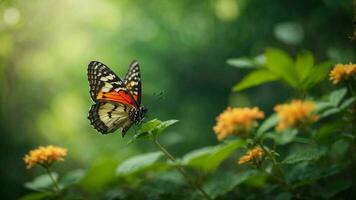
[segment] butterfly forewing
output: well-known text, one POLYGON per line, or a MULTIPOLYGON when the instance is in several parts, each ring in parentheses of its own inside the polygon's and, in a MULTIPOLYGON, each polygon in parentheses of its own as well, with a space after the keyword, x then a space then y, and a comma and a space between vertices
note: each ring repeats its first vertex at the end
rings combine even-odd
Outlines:
POLYGON ((126 87, 134 98, 138 105, 142 104, 141 103, 141 82, 140 67, 138 62, 137 61, 133 61, 130 65, 127 73, 126 74, 124 81, 124 83, 126 87))
POLYGON ((92 61, 88 66, 88 77, 90 88, 90 93, 91 97, 94 101, 98 101, 102 100, 118 102, 130 105, 135 106, 136 102, 134 101, 124 83, 120 78, 116 76, 114 72, 105 65, 101 63, 96 61, 92 61))

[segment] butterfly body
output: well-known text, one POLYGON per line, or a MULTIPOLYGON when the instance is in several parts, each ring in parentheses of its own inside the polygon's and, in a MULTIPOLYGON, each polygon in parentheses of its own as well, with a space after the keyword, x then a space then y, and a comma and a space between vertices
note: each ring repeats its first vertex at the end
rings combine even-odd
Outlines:
POLYGON ((134 61, 130 64, 129 69, 123 81, 107 66, 97 61, 92 61, 88 66, 88 78, 90 89, 90 95, 94 102, 89 112, 88 118, 95 129, 104 134, 115 132, 117 129, 121 129, 123 136, 133 124, 139 124, 143 119, 147 110, 145 107, 141 106, 141 85, 140 70, 138 62, 134 61))

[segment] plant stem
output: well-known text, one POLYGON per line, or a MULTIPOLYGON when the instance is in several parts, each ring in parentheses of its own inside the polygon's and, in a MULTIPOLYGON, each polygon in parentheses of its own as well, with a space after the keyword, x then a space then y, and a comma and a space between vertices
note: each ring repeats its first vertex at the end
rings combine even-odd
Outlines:
POLYGON ((274 168, 276 169, 279 176, 274 176, 274 175, 267 172, 266 173, 270 174, 274 179, 282 185, 283 185, 291 192, 293 192, 293 189, 288 183, 285 179, 284 174, 281 168, 272 154, 260 143, 261 144, 259 144, 264 152, 271 160, 274 168))
POLYGON ((53 183, 55 190, 55 191, 57 194, 60 190, 58 185, 57 182, 52 175, 52 174, 48 166, 43 167, 45 168, 49 176, 53 183))
POLYGON ((213 200, 201 187, 195 184, 195 183, 186 172, 179 163, 177 163, 175 158, 161 145, 157 139, 155 139, 153 140, 155 144, 165 155, 168 159, 175 163, 175 165, 178 170, 185 178, 190 185, 196 189, 200 191, 200 192, 205 198, 209 200, 213 200))

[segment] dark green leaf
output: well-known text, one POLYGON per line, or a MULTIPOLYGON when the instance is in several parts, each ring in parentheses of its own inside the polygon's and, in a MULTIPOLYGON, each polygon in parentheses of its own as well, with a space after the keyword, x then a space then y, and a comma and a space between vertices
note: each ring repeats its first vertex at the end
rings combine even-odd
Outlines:
POLYGON ((237 84, 233 87, 233 91, 240 91, 244 89, 259 85, 263 83, 270 82, 278 79, 278 76, 277 76, 271 72, 263 69, 264 70, 257 70, 253 72, 250 73, 246 76, 237 84))
POLYGON ((322 195, 325 199, 329 199, 333 197, 337 194, 349 188, 353 185, 353 182, 350 180, 346 180, 338 179, 332 181, 326 182, 326 185, 323 189, 321 193, 322 195))
POLYGON ((260 126, 258 130, 257 131, 257 137, 259 137, 264 133, 275 126, 276 126, 277 122, 278 124, 279 119, 277 115, 275 114, 272 115, 265 120, 263 122, 260 126))
POLYGON ((234 140, 236 141, 228 142, 228 143, 210 147, 206 147, 201 149, 195 150, 185 155, 182 159, 182 164, 188 166, 197 168, 202 170, 208 172, 214 171, 220 164, 223 160, 224 160, 236 150, 244 145, 244 142, 240 140, 234 140))
MULTIPOLYGON (((38 191, 42 191, 50 189, 54 188, 53 187, 53 182, 48 174, 44 174, 35 178, 33 181, 25 183, 25 187, 32 190, 38 191)), ((51 173, 53 178, 57 181, 58 179, 58 174, 56 173, 51 173)))
POLYGON ((341 88, 343 89, 339 89, 334 91, 330 94, 329 100, 335 107, 339 107, 338 106, 347 93, 347 89, 345 88, 341 88))
POLYGON ((56 195, 55 193, 51 192, 43 192, 39 193, 34 193, 26 195, 18 199, 21 200, 46 200, 55 199, 56 195))
POLYGON ((163 156, 162 152, 154 152, 145 154, 135 156, 126 160, 117 167, 116 174, 120 176, 125 176, 144 171, 154 166, 158 160, 163 156))
POLYGON ((326 150, 325 148, 308 148, 306 149, 304 148, 300 150, 287 156, 282 162, 282 164, 293 164, 304 161, 318 160, 321 156, 325 155, 327 151, 326 150))
POLYGON ((236 174, 231 172, 219 172, 215 174, 203 185, 203 189, 213 198, 223 195, 232 190, 238 185, 242 183, 248 179, 248 178, 257 174, 257 171, 253 170, 251 170, 242 172, 236 174))
POLYGON ((356 101, 356 97, 352 97, 350 98, 349 98, 342 102, 340 106, 339 106, 341 110, 342 110, 350 106, 351 105, 356 101))
POLYGON ((282 132, 273 132, 265 134, 265 137, 273 139, 276 143, 276 144, 281 145, 285 145, 291 142, 295 139, 298 132, 296 129, 288 129, 282 132))

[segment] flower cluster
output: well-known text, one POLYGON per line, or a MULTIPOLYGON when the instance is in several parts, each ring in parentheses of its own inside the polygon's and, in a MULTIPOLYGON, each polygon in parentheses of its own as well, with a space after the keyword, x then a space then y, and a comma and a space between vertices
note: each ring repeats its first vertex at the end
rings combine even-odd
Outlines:
POLYGON ((261 119, 264 118, 264 114, 258 107, 250 108, 234 108, 228 107, 227 109, 216 118, 217 122, 217 123, 213 128, 213 129, 217 136, 218 140, 221 140, 228 136, 234 133, 244 132, 248 131, 256 121, 257 119, 261 119))
POLYGON ((261 147, 259 146, 257 146, 247 152, 244 156, 240 157, 239 162, 238 160, 238 164, 241 164, 246 163, 252 161, 257 162, 255 161, 259 162, 262 158, 264 154, 264 153, 261 147))
POLYGON ((277 131, 281 131, 289 127, 294 127, 299 125, 304 122, 313 122, 317 121, 319 117, 317 115, 313 114, 313 112, 315 108, 315 104, 312 102, 297 100, 292 100, 291 103, 287 104, 280 104, 275 106, 274 109, 276 111, 279 118, 280 119, 278 124, 276 128, 277 131))
POLYGON ((46 167, 50 166, 53 162, 58 161, 63 161, 67 153, 67 149, 54 146, 50 145, 46 147, 40 147, 36 149, 32 150, 27 154, 26 154, 23 159, 28 169, 35 165, 40 165, 46 167))
POLYGON ((334 85, 335 84, 336 84, 343 80, 349 79, 351 76, 355 76, 356 74, 356 64, 337 64, 330 73, 329 75, 330 79, 334 85))

